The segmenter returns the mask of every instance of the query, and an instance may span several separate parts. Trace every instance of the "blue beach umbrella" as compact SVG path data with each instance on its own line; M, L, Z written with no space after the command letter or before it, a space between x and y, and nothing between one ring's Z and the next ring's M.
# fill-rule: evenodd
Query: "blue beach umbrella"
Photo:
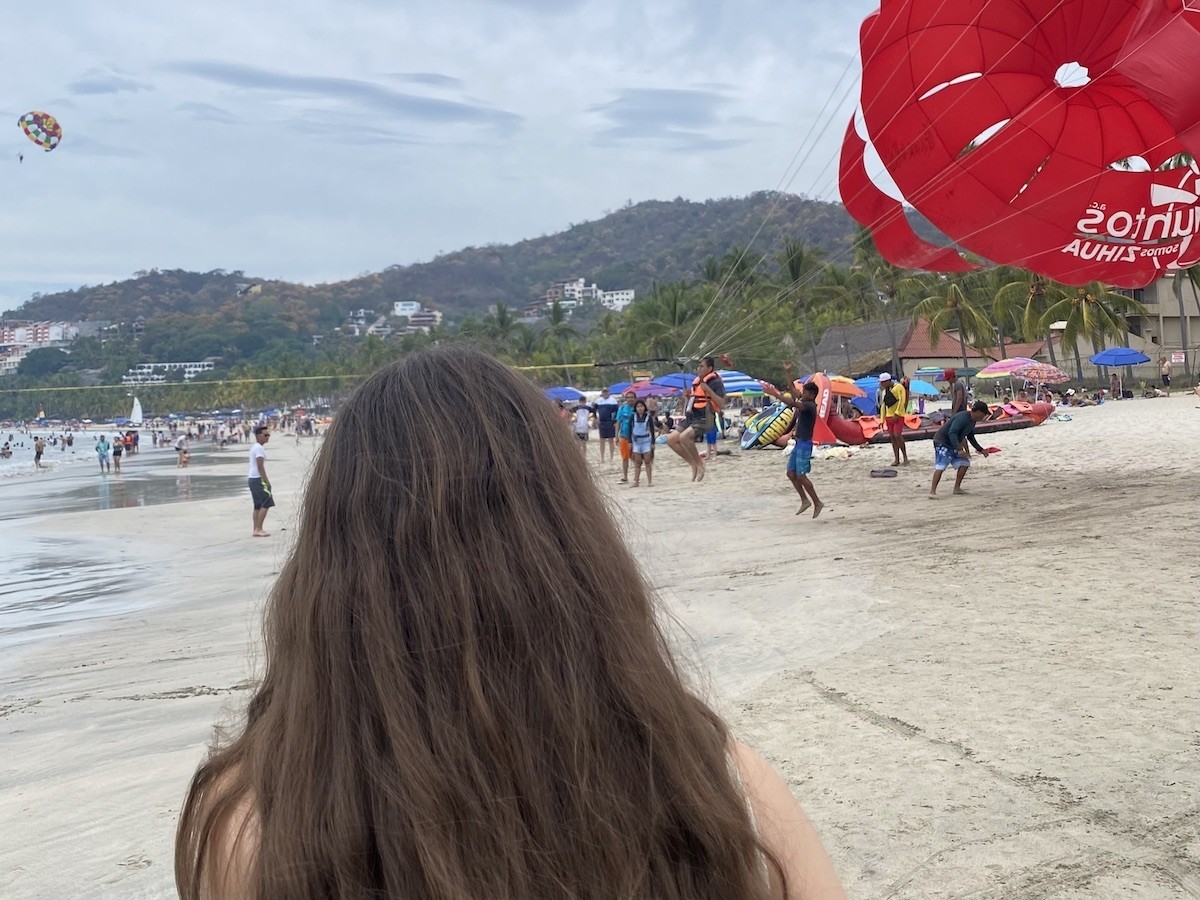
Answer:
M617 395L623 394L632 384L632 382L622 381L609 386L608 391L609 389L610 394Z
M914 396L937 397L941 395L936 387L924 381L915 379L910 381L910 393Z
M694 375L686 373L668 373L668 374L656 377L654 381L658 384L683 390L690 388Z
M865 415L876 416L879 411L875 399L879 386L879 379L875 376L867 376L856 380L853 383L866 393L866 397L852 399L851 404Z
M553 387L545 389L544 393L550 400L560 400L564 402L572 402L581 400L585 398L584 394L576 389L568 386L561 387Z
M1090 357L1090 362L1099 366L1109 366L1114 367L1140 365L1151 361L1149 356L1132 348L1118 347L1104 349Z

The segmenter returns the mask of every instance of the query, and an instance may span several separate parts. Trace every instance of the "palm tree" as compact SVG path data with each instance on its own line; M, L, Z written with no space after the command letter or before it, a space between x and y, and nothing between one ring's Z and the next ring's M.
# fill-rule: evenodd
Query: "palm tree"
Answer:
M643 347L652 354L666 358L673 358L680 353L690 331L689 327L698 316L703 305L700 301L716 289L708 286L701 295L693 294L684 282L665 285L655 284L648 298L628 308L622 320L622 328L631 347Z
M504 302L498 302L494 313L490 314L484 318L482 326L485 335L503 345L507 345L516 323L511 311Z
M809 309L815 295L815 288L824 277L826 270L823 251L817 248L808 249L802 242L789 239L784 240L783 250L775 256L779 266L778 279L780 296L791 298L792 308L805 327L812 355L813 371L820 366L816 355L816 339L813 332Z
M1020 270L1005 266L996 266L973 274L970 279L975 288L976 302L989 314L994 325L1000 358L1008 358L1007 340L1020 332L1020 314L1026 295L1026 287Z
M1126 317L1133 315L1144 316L1148 313L1142 304L1111 289L1099 282L1091 282L1050 305L1042 316L1041 327L1046 328L1053 322L1064 321L1063 342L1074 347L1077 378L1082 382L1083 374L1078 342L1081 336L1087 339L1094 348L1102 347L1107 337L1122 335L1127 325Z
M986 313L964 290L962 277L945 279L939 292L920 301L913 310L914 317L927 319L931 344L936 345L941 334L952 326L957 331L964 368L968 367L967 340L976 345L991 335L992 327ZM992 341L986 340L989 347Z
M551 306L546 326L541 333L542 344L550 343L554 345L563 364L568 384L570 381L570 374L567 368L566 345L579 339L580 333L569 323L566 311L562 307L560 301L554 300Z

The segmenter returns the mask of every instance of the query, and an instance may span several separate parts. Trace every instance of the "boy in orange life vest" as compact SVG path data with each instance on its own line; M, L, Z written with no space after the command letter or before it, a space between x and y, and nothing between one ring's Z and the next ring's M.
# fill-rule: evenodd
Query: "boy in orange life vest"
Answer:
M710 355L700 360L697 372L690 389L685 418L667 438L668 445L692 467L692 481L704 480L705 464L699 455L695 442L697 437L705 435L714 425L716 413L724 407L725 390L723 382L715 370L715 361Z

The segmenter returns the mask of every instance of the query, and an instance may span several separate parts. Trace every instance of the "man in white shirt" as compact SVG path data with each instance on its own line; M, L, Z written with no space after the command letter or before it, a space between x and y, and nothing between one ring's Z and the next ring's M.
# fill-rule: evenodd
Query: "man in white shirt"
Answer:
M248 482L253 502L253 537L265 537L270 535L263 528L268 510L275 505L272 494L270 481L267 475L265 445L270 437L269 426L264 424L254 427L255 442L251 446L249 457Z
M589 437L591 407L581 401L576 406L573 412L574 418L574 432L577 438L582 441L587 441Z

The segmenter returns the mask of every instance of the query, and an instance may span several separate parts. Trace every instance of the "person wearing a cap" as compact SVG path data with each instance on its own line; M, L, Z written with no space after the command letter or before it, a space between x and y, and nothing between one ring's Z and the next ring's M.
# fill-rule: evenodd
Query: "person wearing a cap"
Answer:
M884 428L890 437L891 443L895 458L893 465L899 466L903 456L903 464L908 465L907 449L903 433L905 413L907 409L907 393L903 385L894 381L889 373L883 373L879 376L880 386L879 403L880 415Z
M967 409L967 394L966 387L963 381L957 378L957 371L952 368L946 368L943 373L942 381L948 384L951 401L950 417Z
M931 499L937 499L936 491L945 468L952 467L956 472L953 494L965 494L961 486L971 462L966 450L967 443L984 456L989 456L989 451L978 443L974 436L975 424L989 416L989 407L982 401L975 401L969 409L958 413L944 423L934 437L935 461L935 470L929 495Z
M268 425L260 424L253 429L255 440L251 447L249 455L248 483L253 502L253 537L265 537L270 535L263 528L267 513L274 504L270 481L267 475L265 445L270 437L270 429Z

